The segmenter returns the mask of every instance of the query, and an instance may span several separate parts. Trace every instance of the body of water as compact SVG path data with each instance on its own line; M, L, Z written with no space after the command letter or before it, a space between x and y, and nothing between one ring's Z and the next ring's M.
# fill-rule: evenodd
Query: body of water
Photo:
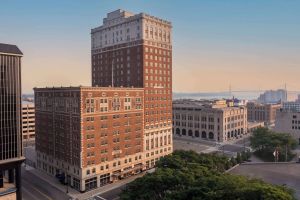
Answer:
M260 95L260 94L264 93L264 91L250 92L245 91L237 92L239 91L235 91L230 94L229 92L213 92L209 93L205 92L193 93L173 93L173 98L176 99L184 99L182 98L189 99L197 99L195 100L204 99L220 99L224 98L228 99L234 97L239 99L252 100L256 100ZM296 92L288 92L288 100L290 101L294 101L299 93L299 92L294 91Z

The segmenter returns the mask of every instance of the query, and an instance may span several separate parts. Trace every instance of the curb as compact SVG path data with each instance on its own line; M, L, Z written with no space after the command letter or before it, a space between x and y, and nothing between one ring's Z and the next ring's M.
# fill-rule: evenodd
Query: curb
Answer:
M240 166L240 164L236 164L236 165L225 171L225 173L227 173L231 171L239 166Z
M295 164L300 162L293 161L291 162L251 162L241 163L241 165L261 165L266 164L270 165L275 164Z

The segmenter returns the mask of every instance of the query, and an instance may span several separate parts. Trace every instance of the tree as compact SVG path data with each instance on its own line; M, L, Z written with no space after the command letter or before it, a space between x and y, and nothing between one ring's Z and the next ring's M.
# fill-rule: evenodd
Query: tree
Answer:
M242 161L242 159L240 153L238 151L236 159L237 163L239 163L239 165Z
M297 144L297 142L290 134L286 133L278 133L268 130L270 129L264 128L258 128L253 134L250 138L250 144L252 148L255 152L255 154L264 160L269 161L273 161L274 159L273 152L274 152L276 148L279 152L279 161L285 161L286 159L286 151L287 153L287 160L291 160L294 156L291 150L296 148Z
M225 157L214 154L198 154L192 151L176 151L172 154L160 159L157 165L157 169L154 173L143 176L128 184L120 196L122 200L183 200L187 199L192 200L199 200L203 199L214 200L258 200L262 199L269 200L273 199L280 200L294 200L293 191L283 186L278 186L266 183L260 180L224 173L224 170L228 164L232 164L232 162Z
M245 151L242 151L241 154L241 160L243 161L247 161L247 156Z
M231 160L230 160L232 164L232 166L235 166L237 163L235 158L233 157L231 157Z

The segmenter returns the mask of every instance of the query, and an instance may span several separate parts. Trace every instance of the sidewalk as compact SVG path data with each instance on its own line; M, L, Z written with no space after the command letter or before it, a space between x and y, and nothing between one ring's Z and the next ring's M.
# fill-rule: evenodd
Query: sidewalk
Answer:
M130 182L135 180L137 178L141 177L146 174L144 173L138 174L116 182L111 184L106 185L84 193L80 193L80 192L70 187L68 187L68 197L69 195L72 199L81 200L85 200L92 197L96 195L99 195L114 189L122 186ZM48 175L36 169L29 166L26 166L25 170L33 175L38 177L42 179L54 187L61 191L66 193L67 187L66 185L62 185L56 178Z
M56 178L46 174L30 166L26 165L25 170L30 173L34 176L36 176L45 181L52 186L65 193L66 193L67 187L66 185L62 185ZM75 197L81 193L69 187L68 188L68 192L69 190L68 196L72 197L73 198L77 198Z

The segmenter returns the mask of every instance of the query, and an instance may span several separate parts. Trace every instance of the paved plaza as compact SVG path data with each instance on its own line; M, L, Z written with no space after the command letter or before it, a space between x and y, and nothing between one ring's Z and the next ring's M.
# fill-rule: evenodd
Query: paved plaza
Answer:
M198 153L203 153L207 151L215 151L216 149L215 147L211 146L207 145L209 144L204 144L199 142L189 141L191 140L180 139L174 138L173 141L173 146L174 150L192 150Z
M262 179L267 182L280 185L285 185L289 187L294 189L296 193L296 198L300 200L300 164L298 163L263 163L259 164L244 164L237 167L230 171L230 173L235 174L244 175L253 178L258 178Z

